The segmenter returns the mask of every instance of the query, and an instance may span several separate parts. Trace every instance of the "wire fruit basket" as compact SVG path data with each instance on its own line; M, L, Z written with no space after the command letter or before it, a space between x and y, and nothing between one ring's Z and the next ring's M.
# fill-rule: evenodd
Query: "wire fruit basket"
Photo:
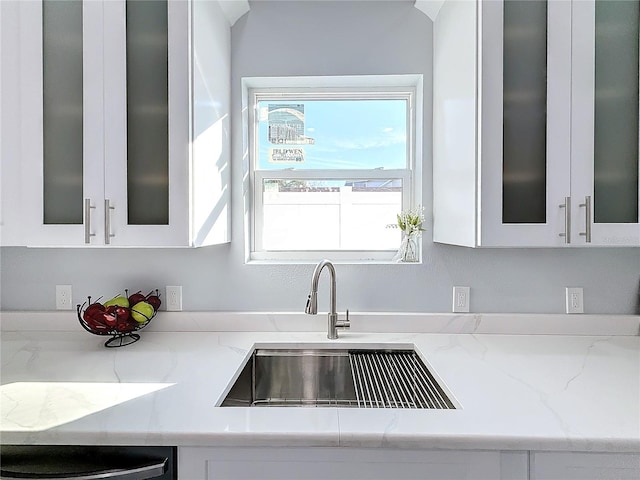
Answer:
M146 327L155 316L161 304L160 295L157 289L145 296L140 292L130 295L125 289L125 296L119 295L104 303L100 303L101 296L95 302L91 302L91 296L82 304L77 304L77 317L83 328L92 334L111 337L104 343L105 347L111 348L129 345L138 341L141 337L136 332Z

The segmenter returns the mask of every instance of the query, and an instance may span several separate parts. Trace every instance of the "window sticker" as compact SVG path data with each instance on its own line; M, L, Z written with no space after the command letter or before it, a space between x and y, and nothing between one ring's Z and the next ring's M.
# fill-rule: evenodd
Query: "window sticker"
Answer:
M305 136L305 111L304 104L268 104L268 127L269 131L268 138L270 143L279 145L282 144L315 144L315 139Z
M269 148L269 152L268 159L269 163L285 164L297 164L304 163L305 159L305 152L303 148Z

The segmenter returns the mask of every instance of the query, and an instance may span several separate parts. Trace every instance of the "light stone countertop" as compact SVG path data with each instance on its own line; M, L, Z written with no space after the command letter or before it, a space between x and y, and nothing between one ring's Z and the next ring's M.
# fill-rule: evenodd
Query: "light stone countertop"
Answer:
M4 315L1 342L1 443L52 444L116 444L202 446L327 446L525 450L640 452L640 338L637 334L585 335L545 335L478 333L372 333L355 330L340 333L339 340L327 340L325 332L239 331L162 331L151 326L142 331L139 343L113 350L102 347L105 337L92 336L76 325L48 330L15 327L17 316ZM327 408L216 408L255 345L276 347L293 344L324 348L398 345L415 346L462 408L455 410L418 410Z

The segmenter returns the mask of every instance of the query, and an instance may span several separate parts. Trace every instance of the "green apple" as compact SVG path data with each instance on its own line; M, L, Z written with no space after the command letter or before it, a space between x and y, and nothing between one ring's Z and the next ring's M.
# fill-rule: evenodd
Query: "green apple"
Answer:
M129 302L127 297L125 296L119 295L104 303L105 308L111 306L117 306L122 307L129 308Z
M152 305L146 301L142 301L135 304L131 309L131 317L139 323L144 323L151 319L154 314L154 309Z

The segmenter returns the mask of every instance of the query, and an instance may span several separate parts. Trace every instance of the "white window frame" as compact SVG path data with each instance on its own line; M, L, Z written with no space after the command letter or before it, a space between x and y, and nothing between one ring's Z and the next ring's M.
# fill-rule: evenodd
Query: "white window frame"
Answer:
M246 107L247 136L245 140L248 153L248 167L250 190L249 216L248 220L249 236L247 261L252 262L273 262L300 263L313 262L326 257L334 261L350 263L381 262L390 262L398 249L380 250L295 250L273 251L263 250L261 237L263 213L262 186L264 179L293 179L297 178L312 179L346 179L353 180L382 178L402 179L402 210L415 206L415 199L420 198L421 188L420 175L421 169L417 168L416 156L422 136L422 122L419 115L422 111L422 75L385 75L381 76L248 78L243 79L244 102ZM308 169L257 170L258 153L257 128L258 123L257 106L261 100L329 100L338 98L361 99L407 99L407 169Z

